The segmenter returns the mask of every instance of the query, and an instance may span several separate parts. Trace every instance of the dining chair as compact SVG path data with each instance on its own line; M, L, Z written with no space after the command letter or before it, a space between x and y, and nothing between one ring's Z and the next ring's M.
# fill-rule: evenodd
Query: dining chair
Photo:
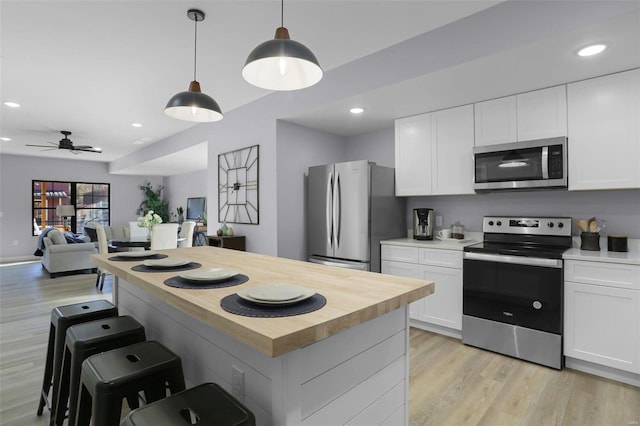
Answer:
M105 230L103 225L99 224L95 225L96 234L98 242L98 250L99 254L109 253L109 248ZM106 271L102 271L97 267L97 273L96 288L97 286L101 292L104 285L105 278L107 273Z
M177 248L178 230L178 223L160 223L162 224L155 225L151 233L151 250L173 249Z
M183 240L180 247L193 247L193 236L196 224L196 221L186 221L182 223L182 226L179 234L179 238Z
M139 227L137 221L129 221L129 237L131 241L144 241L148 239L149 232L148 228L144 227Z

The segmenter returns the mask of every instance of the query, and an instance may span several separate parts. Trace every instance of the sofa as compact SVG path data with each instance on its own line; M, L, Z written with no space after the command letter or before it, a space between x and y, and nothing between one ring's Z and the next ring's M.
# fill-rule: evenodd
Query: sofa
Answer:
M120 225L104 226L104 228L107 240L109 241L113 239L128 239L130 234L129 229L129 224L125 225ZM93 242L96 249L98 249L98 245L97 234L95 229L96 228L85 224L84 228L84 234Z
M64 233L57 229L50 229L42 239L42 256L41 261L42 265L49 273L53 279L63 272L80 271L89 270L95 273L98 269L91 259L91 255L98 253L95 246L87 236L75 236L72 234Z

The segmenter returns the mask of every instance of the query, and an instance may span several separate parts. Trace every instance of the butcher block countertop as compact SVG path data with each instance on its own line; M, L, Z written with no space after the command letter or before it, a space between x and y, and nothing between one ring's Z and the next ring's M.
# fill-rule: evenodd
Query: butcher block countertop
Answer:
M179 272L135 272L131 268L142 263L143 259L132 261L109 261L116 253L93 255L93 260L101 270L105 270L151 294L205 323L227 334L270 357L275 357L318 341L346 329L405 306L434 292L434 282L326 266L300 261L206 246L157 251L173 257L185 258L202 264L202 268L220 267L237 271L249 277L249 281L241 285L216 289L181 289L164 285L166 279L176 276ZM307 314L277 318L258 318L241 316L224 311L220 305L221 299L246 287L276 283L295 284L312 289L326 298L327 302L323 308Z

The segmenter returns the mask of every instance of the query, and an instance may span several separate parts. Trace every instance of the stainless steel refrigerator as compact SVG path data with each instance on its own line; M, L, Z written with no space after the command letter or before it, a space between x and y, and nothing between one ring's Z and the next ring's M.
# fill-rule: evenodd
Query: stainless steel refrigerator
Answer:
M395 197L394 169L363 160L310 167L308 171L306 218L309 261L334 266L380 272L380 241L384 239L403 237L407 236L405 199Z

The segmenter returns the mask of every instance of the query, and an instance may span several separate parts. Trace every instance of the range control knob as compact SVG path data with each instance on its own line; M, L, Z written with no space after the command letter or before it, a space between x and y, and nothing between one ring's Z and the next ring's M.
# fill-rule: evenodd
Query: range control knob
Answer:
M554 223L553 222L549 222L548 225L549 228L553 228L554 227Z
M489 222L488 220L488 225L491 226L495 225L494 224L494 222L490 220Z
M502 222L501 221L497 221L496 225L499 226L503 225L502 224Z
M565 225L561 222L558 222L558 226L559 228L563 228L564 226Z
M537 310L541 309L542 308L542 304L541 302L536 300L536 301L533 302L533 308Z

